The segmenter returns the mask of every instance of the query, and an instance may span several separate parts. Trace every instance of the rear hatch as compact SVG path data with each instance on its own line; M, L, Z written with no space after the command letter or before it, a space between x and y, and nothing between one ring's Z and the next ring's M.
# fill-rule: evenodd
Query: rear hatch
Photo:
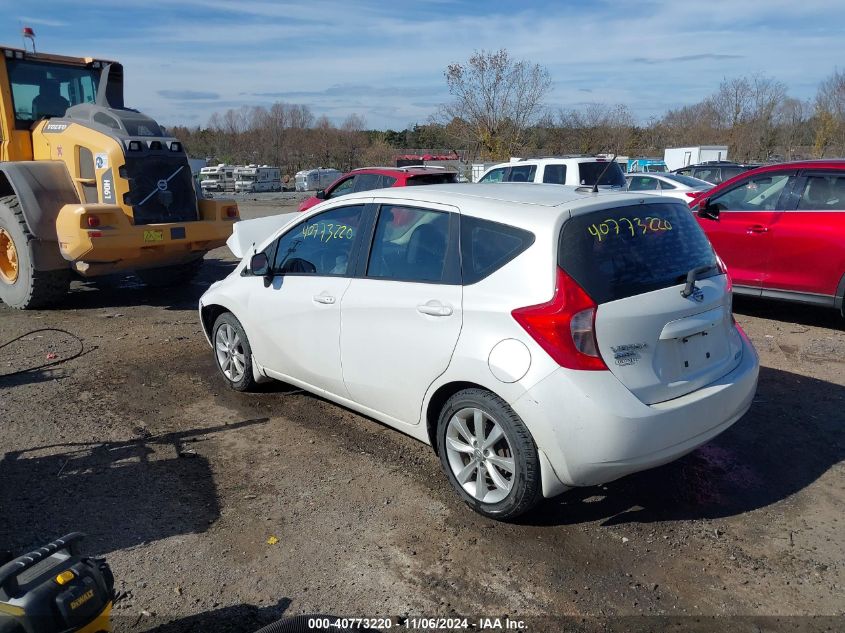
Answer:
M574 216L564 225L560 239L559 264L598 304L595 319L595 333L599 352L612 373L644 403L653 404L682 396L715 381L735 368L741 360L742 344L732 318L730 282L721 269L712 247L685 204L668 200L632 204ZM690 295L684 297L687 276L693 269L699 269Z

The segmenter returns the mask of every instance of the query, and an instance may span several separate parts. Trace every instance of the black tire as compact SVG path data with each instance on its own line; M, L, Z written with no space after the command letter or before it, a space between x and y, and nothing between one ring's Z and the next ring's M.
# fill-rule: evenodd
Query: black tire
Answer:
M188 284L198 275L203 265L204 260L202 256L183 264L141 270L135 271L135 275L147 286L157 288L173 287Z
M71 275L70 269L44 271L34 269L34 250L37 238L29 232L17 195L0 197L0 226L11 238L17 258L17 275L13 282L8 281L0 274L0 300L12 308L24 310L48 308L61 301L68 292Z
M540 467L538 452L532 436L520 418L507 403L495 394L480 388L471 388L456 393L445 403L438 419L437 438L437 450L443 469L452 485L464 501L475 511L485 516L502 521L513 519L535 507L542 499ZM501 426L511 451L515 469L511 488L506 497L495 503L481 502L466 491L458 481L450 464L446 448L446 439L448 423L455 414L466 408L479 409Z
M216 320L212 328L211 337L215 365L229 387L236 391L242 392L256 390L257 384L253 375L253 367L250 343L242 326L236 317L228 312L223 312ZM233 380L226 372L221 364L217 351L218 330L225 325L232 328L237 334L241 342L245 365L242 377L238 380Z

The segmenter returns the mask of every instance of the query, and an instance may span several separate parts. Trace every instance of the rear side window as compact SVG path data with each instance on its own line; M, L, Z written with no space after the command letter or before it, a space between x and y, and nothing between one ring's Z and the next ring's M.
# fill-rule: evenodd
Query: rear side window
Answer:
M566 165L546 165L544 169L543 178L543 183L559 184L563 185L566 181Z
M801 210L845 210L845 176L823 175L814 175L808 177L804 186L797 208Z
M583 162L578 165L579 173L579 185L591 186L596 184L597 180L599 185L605 185L622 187L626 187L626 182L623 172L616 162L601 161L599 162Z
M681 203L647 203L575 216L564 224L560 239L558 264L599 304L653 291L682 283L690 270L704 266L713 266L712 276L719 274L713 249L687 206Z
M475 283L488 276L515 258L532 244L535 238L531 232L508 225L467 216L461 216L461 244L462 278L465 285Z

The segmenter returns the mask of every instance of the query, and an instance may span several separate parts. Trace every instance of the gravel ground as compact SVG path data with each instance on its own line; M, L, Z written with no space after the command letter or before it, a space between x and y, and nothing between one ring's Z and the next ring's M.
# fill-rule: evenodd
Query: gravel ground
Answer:
M128 277L76 284L61 310L20 313L0 305L0 344L38 328L60 328L75 335L40 331L0 349L0 375L73 355L83 343L82 355L66 362L0 380L0 546L19 552L76 529L87 533L86 550L108 557L117 579L115 618L120 631L251 631L283 614L326 613L363 616L446 615L535 618L532 630L561 630L540 616L570 616L577 629L596 617L667 616L724 629L724 616L784 616L776 622L812 623L841 629L845 612L844 432L845 411L845 336L842 319L831 311L736 299L737 318L760 352L762 365L758 395L750 413L715 441L675 463L603 486L566 493L515 524L500 524L472 513L452 492L431 449L376 422L298 390L275 384L256 394L234 394L219 379L194 311L201 292L235 265L226 248L209 253L202 277L189 287L168 291L149 291ZM302 194L279 194L271 200L240 200L243 216L254 217L288 209ZM836 619L796 620L786 616L840 616Z

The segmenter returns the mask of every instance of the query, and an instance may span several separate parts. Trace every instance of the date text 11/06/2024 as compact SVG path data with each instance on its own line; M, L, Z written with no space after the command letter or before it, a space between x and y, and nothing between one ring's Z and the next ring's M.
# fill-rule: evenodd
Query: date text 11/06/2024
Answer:
M327 629L336 628L341 629L356 628L381 630L402 629L423 631L452 630L485 630L489 631L526 630L527 626L523 620L497 617L485 617L474 620L467 618L408 617L395 619L391 618L317 617L308 619L308 629Z

